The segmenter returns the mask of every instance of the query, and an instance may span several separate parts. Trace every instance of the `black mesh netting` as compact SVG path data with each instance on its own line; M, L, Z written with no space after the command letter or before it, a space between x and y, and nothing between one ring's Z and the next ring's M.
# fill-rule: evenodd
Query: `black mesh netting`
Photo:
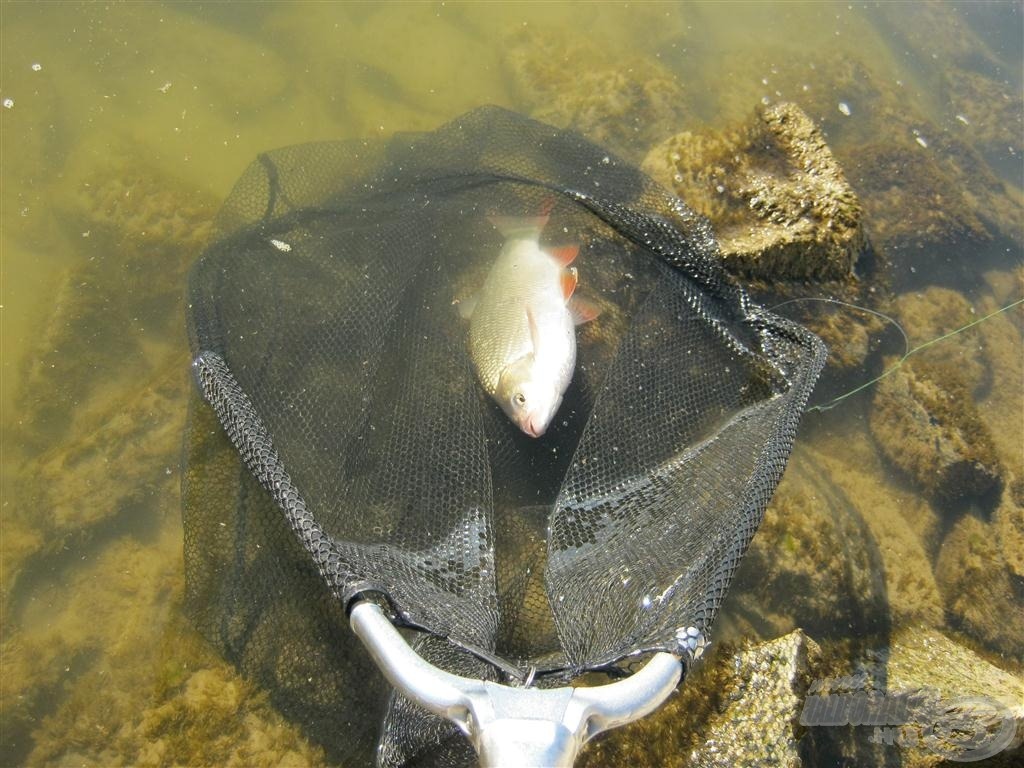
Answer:
M577 674L652 649L674 650L679 628L707 629L784 468L800 414L823 362L823 347L811 333L756 306L722 273L708 224L637 171L582 138L497 108L481 108L428 134L409 134L374 143L321 143L261 155L237 184L220 218L222 236L193 268L189 290L190 331L196 377L206 403L193 407L185 497L188 603L200 627L242 670L270 690L276 704L347 765L372 762L382 727L380 758L386 764L457 763L469 754L444 725L389 695L347 627L344 606L358 592L383 594L400 623L429 631L420 645L435 662L464 674L502 679L513 668ZM537 440L523 434L482 390L469 359L467 326L454 306L477 290L504 242L487 215L528 216L550 208L545 243L580 243L578 291L602 310L597 319L579 327L577 369L549 432Z

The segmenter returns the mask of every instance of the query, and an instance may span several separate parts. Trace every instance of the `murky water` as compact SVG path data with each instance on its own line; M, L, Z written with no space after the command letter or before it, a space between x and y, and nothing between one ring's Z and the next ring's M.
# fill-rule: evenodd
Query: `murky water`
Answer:
M183 302L185 274L208 238L218 205L256 153L288 144L428 130L480 104L494 103L580 130L638 164L657 143L684 130L711 138L749 120L758 106L792 100L818 125L861 203L872 254L857 265L862 282L851 293L807 281L784 294L854 299L899 318L915 347L1013 303L1024 295L1022 189L1022 14L1021 5L675 4L5 4L1 6L2 283L0 623L0 763L5 765L330 764L330 757L202 642L182 616L181 442L189 391ZM938 631L985 662L1020 676L1024 643L1024 384L1019 305L918 354L897 374L824 412L808 414L789 469L720 619L718 638L767 639L800 627L827 649L852 640ZM864 316L840 309L832 345L861 333L862 354L827 370L815 402L823 403L880 373L904 351L890 326L845 325ZM673 747L637 758L625 732L592 759L668 762ZM946 441L932 453L920 448L921 436ZM956 435L927 432L938 423L956 424ZM703 733L698 722L687 725L691 749Z

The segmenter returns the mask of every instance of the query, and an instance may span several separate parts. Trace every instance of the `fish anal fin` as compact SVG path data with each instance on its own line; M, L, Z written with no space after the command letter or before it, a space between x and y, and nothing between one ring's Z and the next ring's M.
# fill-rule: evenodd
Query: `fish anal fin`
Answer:
M601 314L601 309L595 303L579 296L572 298L568 305L575 325L580 325L592 321Z
M546 249L546 253L556 260L561 265L567 267L575 260L579 252L579 244L572 244L570 245L561 246Z
M560 281L561 288L564 299L567 301L571 298L576 288L578 281L578 273L575 267L568 267L561 272Z

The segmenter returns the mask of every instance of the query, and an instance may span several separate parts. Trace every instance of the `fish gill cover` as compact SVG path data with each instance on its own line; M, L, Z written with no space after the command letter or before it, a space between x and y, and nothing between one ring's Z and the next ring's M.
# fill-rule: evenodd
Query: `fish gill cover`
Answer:
M261 155L238 181L218 220L222 236L192 269L189 290L189 326L195 373L204 399L193 406L184 493L188 605L198 625L228 658L270 691L276 704L346 764L373 761L378 739L387 765L429 755L433 763L459 762L468 755L450 726L396 702L346 625L345 604L360 593L381 595L399 623L422 629L420 652L449 670L472 676L508 679L532 669L560 680L654 649L678 651L677 631L690 627L706 632L784 469L800 415L824 360L824 347L812 333L753 304L719 266L715 241L706 222L640 172L579 136L495 107L483 107L426 134L399 134L385 141L305 144ZM577 293L598 309L598 318L578 327L576 367L560 408L542 438L523 434L484 391L475 373L459 303L479 290L504 243L488 216L526 217L549 212L540 245L579 244Z

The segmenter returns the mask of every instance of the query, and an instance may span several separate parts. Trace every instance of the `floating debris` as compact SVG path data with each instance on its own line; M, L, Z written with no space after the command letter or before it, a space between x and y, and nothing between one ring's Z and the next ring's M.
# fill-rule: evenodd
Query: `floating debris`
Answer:
M851 116L851 110L849 106L846 102L839 102L838 107L839 112L846 116Z
M4 108L10 109L14 107L14 100L11 98L3 98L2 104Z
M280 251L285 252L289 252L293 249L291 245L283 241L275 239L271 239L270 242L274 247Z
M36 62L31 65L31 70L35 72L38 72L42 70L42 66L40 63Z
M172 86L172 82L168 81L169 82L165 82L160 88L156 89L162 93L166 94Z
M969 125L970 123L968 119L965 115L961 114L957 114L956 117L957 120L966 125Z

